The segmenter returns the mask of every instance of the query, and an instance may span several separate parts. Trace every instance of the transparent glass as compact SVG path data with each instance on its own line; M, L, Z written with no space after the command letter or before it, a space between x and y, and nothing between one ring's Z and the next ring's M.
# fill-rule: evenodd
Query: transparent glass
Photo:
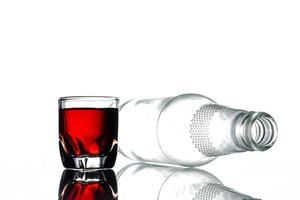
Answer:
M75 97L63 97L59 99L59 144L62 162L65 168L76 168L80 169L85 168L111 168L114 166L117 154L118 128L118 104L119 100L115 97L89 96L77 96Z
M115 174L112 170L108 169L104 170L103 169L99 170L72 170L68 169L63 172L60 183L59 189L58 200L94 200L92 199L116 200L118 199L118 195L116 178Z
M133 164L121 169L117 174L117 178L119 189L119 200L197 200L258 200L247 195L238 192L223 185L222 182L213 175L205 171L195 168L179 168L163 166L159 166L146 164Z
M126 102L121 106L120 117L120 128L119 139L120 143L119 152L129 158L140 161L180 165L187 166L197 166L205 164L213 160L219 156L238 152L251 151L263 151L272 147L276 140L277 136L277 127L275 121L269 114L262 112L249 112L244 110L234 109L217 104L212 100L204 96L197 94L184 94L179 96L153 99L136 99Z

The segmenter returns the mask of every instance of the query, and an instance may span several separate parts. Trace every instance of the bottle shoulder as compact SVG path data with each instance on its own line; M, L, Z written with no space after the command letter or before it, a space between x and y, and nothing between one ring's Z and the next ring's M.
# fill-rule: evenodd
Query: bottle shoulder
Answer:
M215 104L214 101L202 95L194 94L183 94L172 98L167 102L161 110L159 116L157 120L157 126L156 128L157 140L162 151L166 158L174 163L186 166L196 166L204 164L209 162L216 158L209 158L199 152L194 146L192 142L191 133L191 126L192 120L194 116L198 109L204 105L211 104Z

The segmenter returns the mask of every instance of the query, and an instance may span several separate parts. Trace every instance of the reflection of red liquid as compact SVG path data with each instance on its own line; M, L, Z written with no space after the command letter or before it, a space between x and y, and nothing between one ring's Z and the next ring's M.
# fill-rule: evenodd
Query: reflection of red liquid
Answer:
M104 156L108 155L111 151L114 143L117 139L118 123L118 109L112 108L69 108L67 109L60 109L59 113L60 117L60 124L59 128L60 136L60 140L67 154L78 157L85 156Z
M65 189L62 197L61 200L117 200L117 197L113 192L111 188L107 183L100 182L97 182L93 183L75 183L67 186Z
M113 170L64 170L61 179L59 189L58 200L118 200L118 193L117 182L115 174Z

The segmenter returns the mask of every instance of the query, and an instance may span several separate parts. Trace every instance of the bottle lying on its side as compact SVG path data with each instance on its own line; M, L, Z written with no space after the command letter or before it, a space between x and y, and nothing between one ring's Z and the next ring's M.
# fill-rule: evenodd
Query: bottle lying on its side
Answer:
M196 94L184 94L179 96L153 99L136 99L125 102L120 109L119 149L120 153L132 159L141 161L181 165L186 166L197 166L205 164L213 160L219 156L238 152L251 151L264 151L272 147L276 140L277 136L277 126L275 121L269 114L262 112L250 112L243 110L230 108L216 103L212 100L204 96Z

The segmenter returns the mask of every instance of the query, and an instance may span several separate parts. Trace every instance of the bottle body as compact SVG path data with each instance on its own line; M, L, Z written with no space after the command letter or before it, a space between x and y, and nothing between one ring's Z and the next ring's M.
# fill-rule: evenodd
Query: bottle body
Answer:
M233 109L216 104L213 100L198 94L184 94L178 96L154 99L132 100L125 103L121 106L120 118L119 151L124 155L135 160L187 166L197 166L205 164L213 160L218 156L252 149L245 144L244 137L244 118L249 119L249 112L243 110ZM272 141L276 139L275 134L274 137L267 139ZM261 137L262 133L256 137ZM272 128L275 130L275 124ZM247 133L248 135L253 133Z

